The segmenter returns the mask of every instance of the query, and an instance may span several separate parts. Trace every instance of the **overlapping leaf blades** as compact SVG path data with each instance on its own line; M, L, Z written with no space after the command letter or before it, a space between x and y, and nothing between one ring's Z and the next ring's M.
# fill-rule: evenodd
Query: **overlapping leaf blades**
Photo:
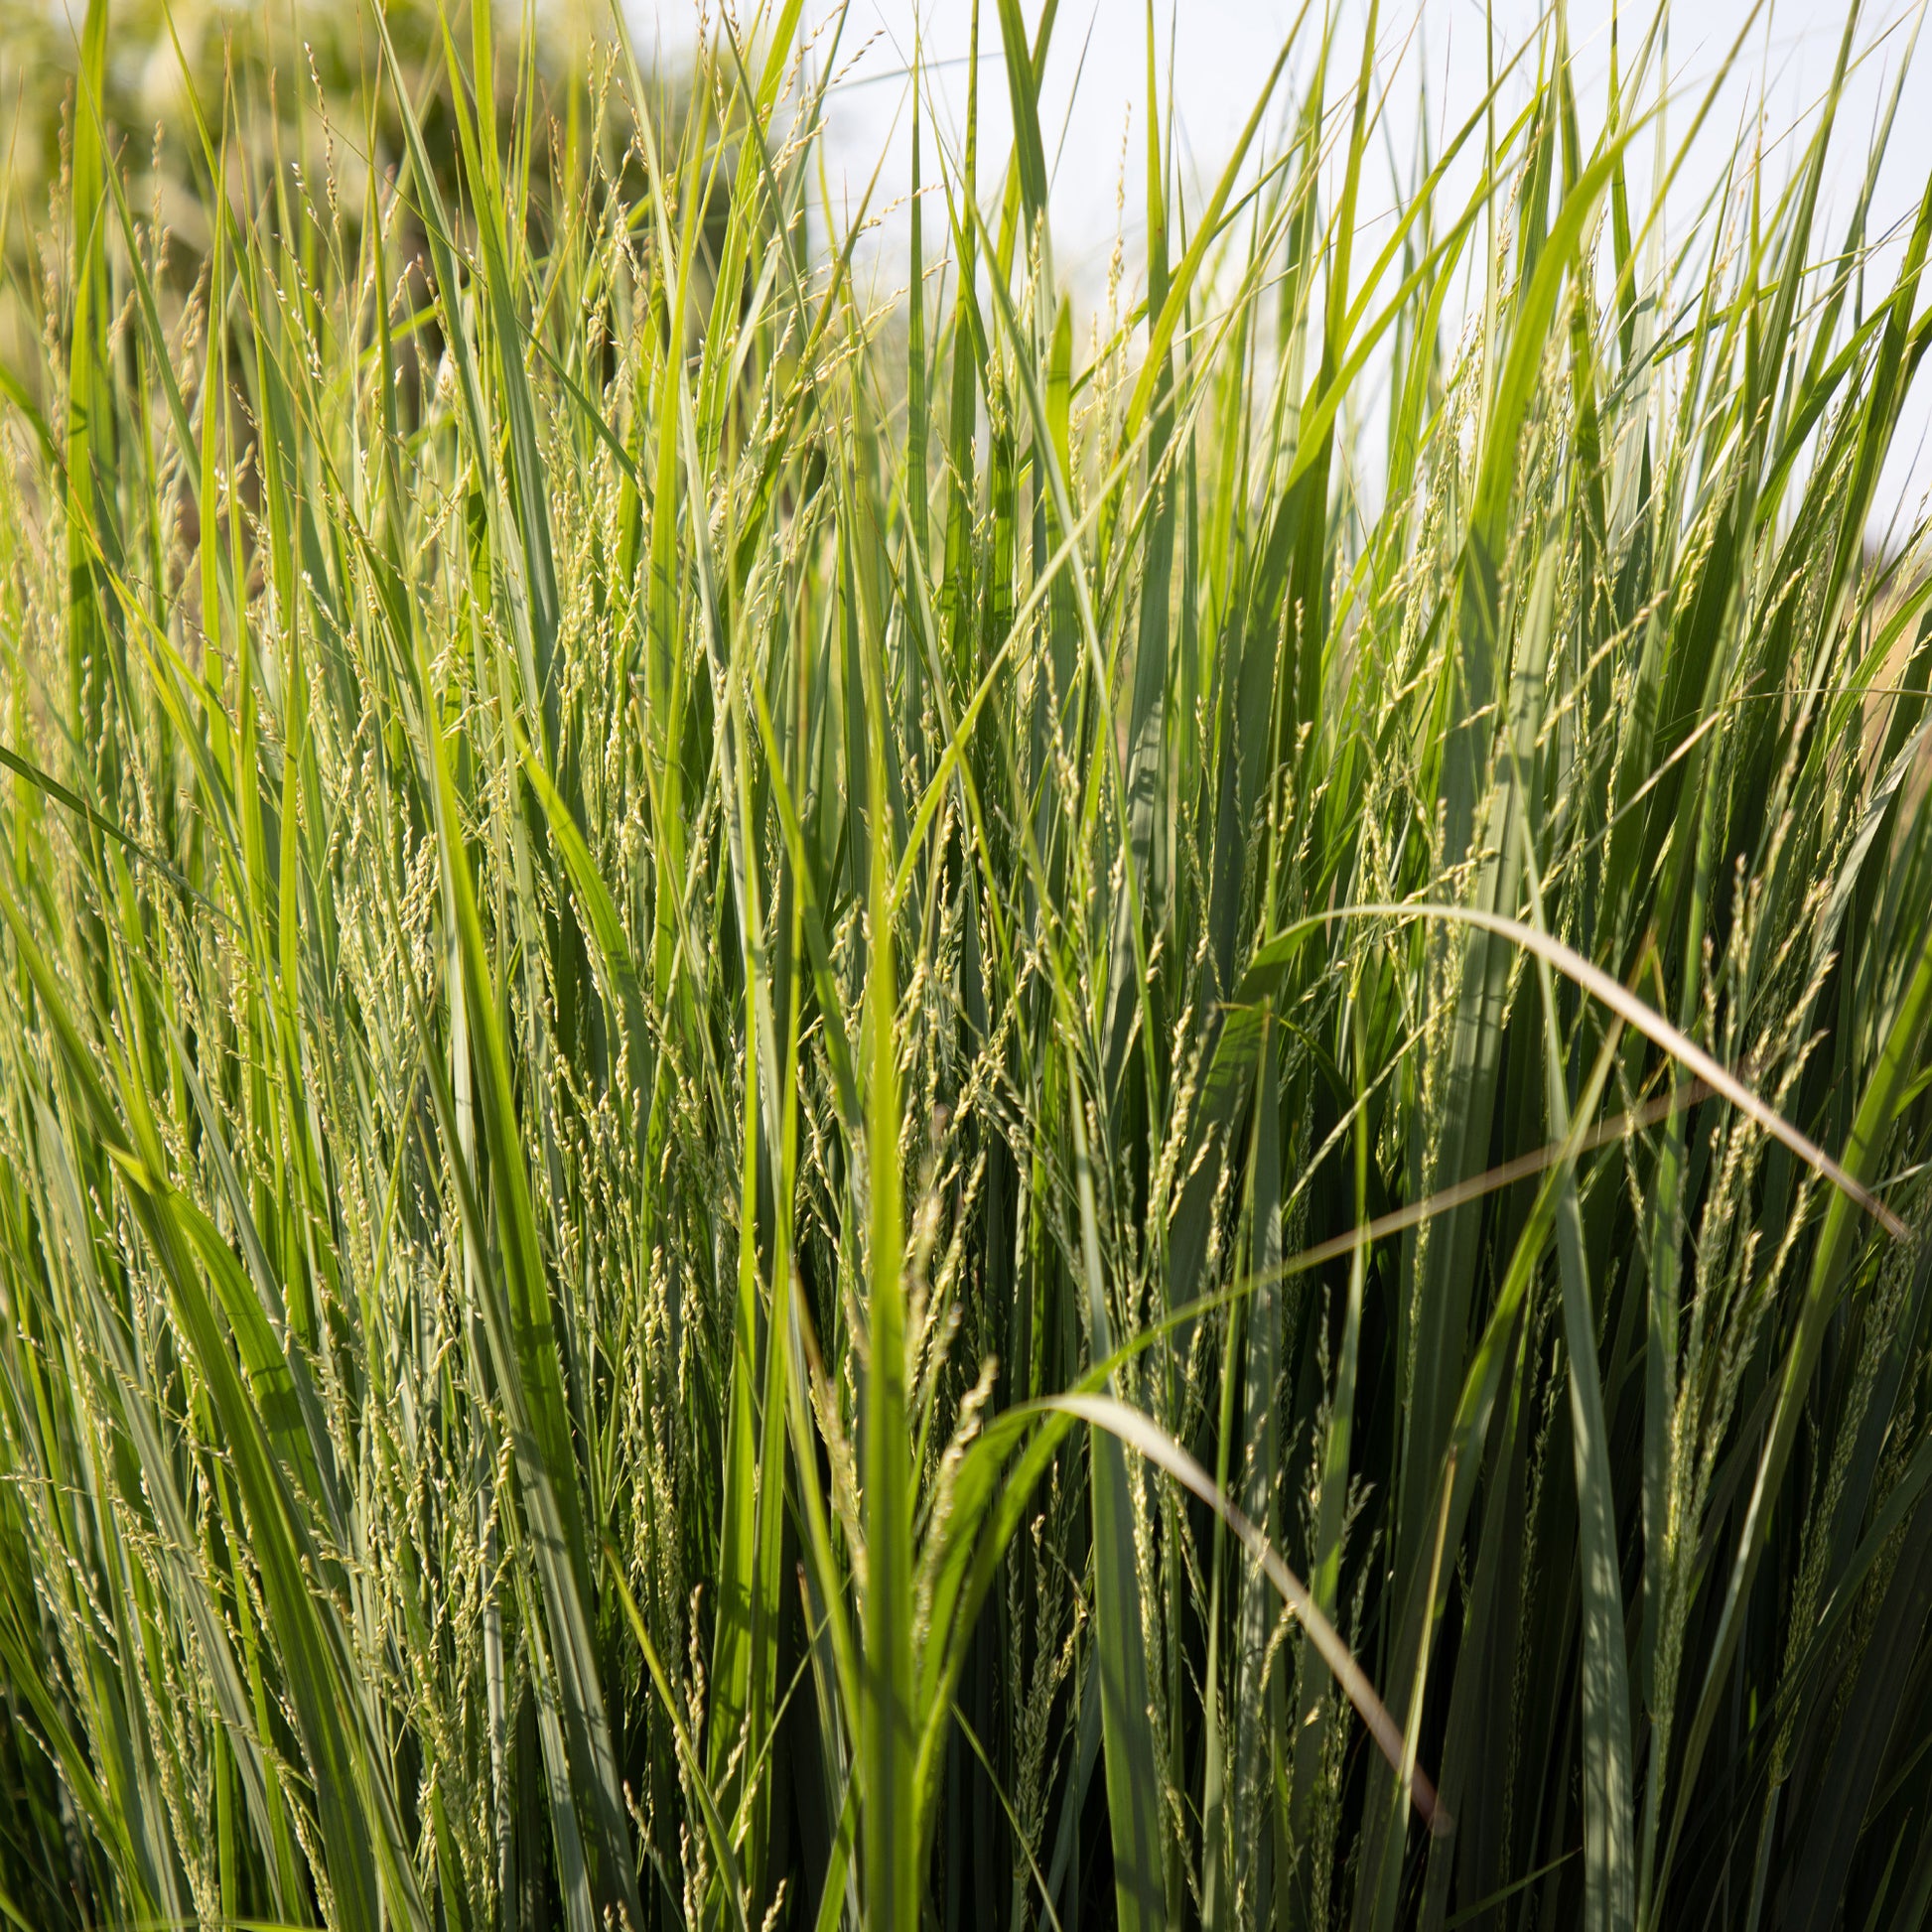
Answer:
M1921 750L1931 631L1922 557L1864 547L1877 475L1931 334L1920 294L1932 190L1884 291L1817 213L1857 21L1787 189L1748 160L1704 228L1669 227L1658 35L1617 68L1603 126L1583 125L1562 17L1400 197L1393 232L1357 235L1391 84L1373 30L1345 85L1326 29L1298 23L1223 175L1196 194L1149 113L1145 271L1082 339L1054 267L1042 88L1057 11L995 10L1015 144L1002 172L980 137L976 62L958 145L916 68L912 294L869 308L857 218L822 195L815 143L839 50L791 0L723 35L679 96L642 77L624 41L561 74L485 14L437 20L420 72L372 17L366 89L242 140L271 76L242 67L183 133L213 209L192 298L170 279L102 108L110 8L82 29L60 302L2 488L8 695L0 1106L0 1914L21 1923L1027 1925L1918 1925L1932 1900L1928 1269L1921 1252L1932 883ZM1651 207L1633 204L1630 155L1655 138Z

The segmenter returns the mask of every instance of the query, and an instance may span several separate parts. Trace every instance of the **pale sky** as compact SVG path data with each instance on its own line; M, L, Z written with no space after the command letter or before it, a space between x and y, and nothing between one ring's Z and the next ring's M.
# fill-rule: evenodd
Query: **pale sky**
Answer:
M1117 225L1125 226L1129 275L1139 258L1147 79L1146 0L1060 0L1040 107L1051 180L1055 265L1090 302L1101 297ZM971 0L851 0L833 61L839 74L828 126L827 169L833 193L855 211L883 155L875 207L894 205L871 261L884 290L903 263L903 197L910 180L906 67L917 39L937 93L927 110L955 150L965 102ZM1204 187L1217 175L1294 21L1301 0L1156 0L1157 67L1189 175ZM1830 75L1846 14L1833 0L1787 0L1761 10L1747 35L1728 88L1680 174L1672 198L1673 218L1684 218L1713 191L1733 154L1760 80L1769 134L1782 134L1813 110ZM1415 151L1424 78L1436 143L1482 98L1485 69L1485 10L1480 0L1384 0L1378 29L1383 74L1397 73L1387 100L1387 140L1406 176ZM1829 234L1837 242L1863 177L1868 138L1911 35L1918 0L1868 0L1857 35L1859 63L1842 108L1828 177ZM1932 33L1917 50L1873 202L1869 234L1908 228L1932 168ZM1667 27L1673 99L1665 124L1673 143L1690 125L1693 106L1753 14L1749 0L1700 0L1673 8ZM1880 493L1879 514L1915 509L1932 483L1932 370L1926 371ZM1004 165L1009 137L996 0L981 0L981 167L991 177ZM1570 0L1569 32L1579 63L1587 139L1607 70L1611 0ZM644 36L670 54L690 45L698 15L695 0L635 0ZM1540 12L1534 0L1490 0L1499 64L1534 36ZM1366 0L1340 0L1330 97L1353 82ZM1625 69L1654 16L1648 0L1624 0L1618 41ZM805 0L823 65L838 0ZM1317 34L1307 27L1276 99L1308 71ZM1362 194L1365 215L1390 206L1387 172ZM1790 140L1773 150L1768 171L1781 184L1797 152ZM1903 236L1879 253L1869 287L1900 252ZM1649 143L1634 158L1639 177L1648 173ZM1125 216L1117 212L1126 140ZM1311 0L1310 23L1317 28L1324 0ZM1022 0L1031 29L1040 0Z

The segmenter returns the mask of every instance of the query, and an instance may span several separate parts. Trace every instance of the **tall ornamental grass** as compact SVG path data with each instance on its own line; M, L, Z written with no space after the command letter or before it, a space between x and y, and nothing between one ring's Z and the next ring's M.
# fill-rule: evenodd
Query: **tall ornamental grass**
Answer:
M354 85L237 56L159 135L206 216L187 253L139 192L149 138L105 114L114 9L90 0L51 224L13 286L43 359L8 369L0 510L0 1917L16 1928L318 1925L353 1932L994 1928L1916 1928L1932 1903L1931 821L1924 806L1932 577L1919 531L1872 543L1878 479L1927 345L1932 186L1878 271L1866 208L1906 63L1861 163L1838 106L1867 40L1855 17L1795 141L1761 127L1733 59L1705 90L1666 82L1662 18L1627 20L1581 100L1562 8L1385 196L1401 24L1370 16L1360 67L1307 8L1215 182L1178 164L1153 19L1132 162L1149 219L1089 330L1055 279L1040 97L1055 12L988 5L957 146L912 73L909 293L875 305L855 271L876 206L830 192L818 144L845 47L783 0L718 29L681 92L640 75L618 16L588 68L540 66L535 23L451 12L404 55L367 8ZM1735 127L1736 160L1686 221L1682 155Z

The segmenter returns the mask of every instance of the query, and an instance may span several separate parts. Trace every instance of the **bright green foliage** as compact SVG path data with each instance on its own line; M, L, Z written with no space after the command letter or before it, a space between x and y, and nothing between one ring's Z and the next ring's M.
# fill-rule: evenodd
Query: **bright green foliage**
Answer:
M815 144L839 51L781 0L717 43L674 104L617 44L561 74L485 12L398 41L367 12L361 82L278 123L261 103L309 77L244 57L165 137L207 215L190 291L167 271L107 97L113 6L91 0L47 286L43 367L9 369L0 515L0 1919L23 1928L235 1922L431 1932L561 1926L1540 1928L1922 1926L1932 1902L1932 1253L1917 1242L1932 1185L1932 819L1924 808L1932 581L1917 543L1867 549L1877 476L1926 346L1931 188L1888 286L1819 216L1846 52L1785 179L1745 153L1699 227L1664 221L1665 182L1720 92L1662 102L1658 37L1622 49L1601 127L1582 119L1562 20L1376 227L1384 73L1372 47L1349 76L1307 15L1218 182L1196 194L1148 116L1146 257L1084 340L1053 271L1040 96L1054 9L974 8L1018 130L1007 158L981 140L977 65L961 152L919 111L909 312L866 313Z

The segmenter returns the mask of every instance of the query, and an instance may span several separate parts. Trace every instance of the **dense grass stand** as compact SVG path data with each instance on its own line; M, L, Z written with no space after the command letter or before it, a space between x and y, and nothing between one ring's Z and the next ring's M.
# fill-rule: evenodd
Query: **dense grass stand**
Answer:
M1661 22L1627 22L1585 111L1561 11L1389 194L1385 91L1418 83L1374 12L1359 67L1307 9L1218 181L1194 186L1164 123L1161 37L1149 19L1144 249L1087 328L1054 278L1039 91L1055 16L989 6L959 143L913 70L909 288L872 307L817 143L845 45L778 0L718 32L683 86L641 77L617 23L575 64L489 12L345 16L345 88L268 32L184 87L155 164L195 187L201 231L166 239L107 90L127 29L91 0L50 230L8 281L41 362L7 369L0 521L0 1918L15 1927L733 1928L1917 1928L1932 1905L1932 1251L1922 1244L1932 1138L1932 822L1923 806L1932 586L1919 530L1870 539L1878 475L1924 349L1932 189L1877 278L1862 200L1827 237L1821 194L1861 24L1794 143L1751 140L1701 216L1666 218L1684 146L1748 101L1748 78L1666 79ZM982 146L981 87L1010 104L1011 154Z

